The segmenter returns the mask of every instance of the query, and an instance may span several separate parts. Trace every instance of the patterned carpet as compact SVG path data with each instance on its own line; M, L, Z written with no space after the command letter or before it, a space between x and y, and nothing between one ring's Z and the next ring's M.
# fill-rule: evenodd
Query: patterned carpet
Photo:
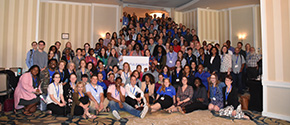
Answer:
M125 112L120 112L120 115L125 119L118 121L114 119L111 113L105 113L107 112L102 113L95 119L83 119L79 117L74 117L71 121L66 117L59 117L45 114L44 112L38 111L32 116L26 116L19 112L15 113L11 112L1 114L0 120L0 124L37 124L35 125L42 124L51 124L55 125L66 124L91 124L102 125L107 124L126 125L124 124L131 125L141 124L148 125L175 125L180 124L184 125L195 124L245 124L249 125L253 124L282 124L282 125L286 124L290 125L290 122L272 118L265 117L261 116L258 112L245 111L251 118L251 120L242 120L226 118L220 117L216 114L206 110L204 111L197 111L187 114L183 115L179 113L175 113L169 114L163 111L160 111L156 113L149 114L148 113L144 119L137 118Z

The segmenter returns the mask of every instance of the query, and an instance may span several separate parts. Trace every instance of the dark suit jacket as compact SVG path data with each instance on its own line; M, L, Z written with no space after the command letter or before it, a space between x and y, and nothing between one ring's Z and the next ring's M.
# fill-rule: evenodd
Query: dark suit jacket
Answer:
M235 109L237 108L239 104L238 99L238 89L233 86L231 91L228 96L227 100L226 99L225 93L226 91L227 85L225 88L224 86L222 93L223 91L223 99L224 107L226 107L232 105L234 108ZM227 101L227 103L227 104L224 103Z
M217 71L215 72L219 73L221 64L221 60L219 55L216 55L214 59L213 60L212 64L210 63L211 57L210 55L208 62L208 67L210 71L211 74L213 71Z

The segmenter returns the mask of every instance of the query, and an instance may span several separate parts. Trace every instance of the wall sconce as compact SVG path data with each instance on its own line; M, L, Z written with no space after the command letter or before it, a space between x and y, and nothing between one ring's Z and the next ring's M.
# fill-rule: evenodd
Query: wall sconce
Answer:
M239 41L240 39L242 43L243 41L246 37L246 36L245 32L244 34L238 34Z
M104 38L106 37L106 33L100 33L99 36L100 34L101 38L105 39Z

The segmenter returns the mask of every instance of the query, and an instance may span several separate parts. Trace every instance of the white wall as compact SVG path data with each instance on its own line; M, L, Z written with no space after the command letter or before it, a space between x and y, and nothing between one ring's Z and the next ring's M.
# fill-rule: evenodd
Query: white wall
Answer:
M290 76L289 78L290 70L290 60L289 56L290 50L289 48L290 44L290 34L289 36L290 28L290 1L286 0L261 0L261 10L262 34L263 56L263 82L262 80L263 88L263 115L266 116L273 117L290 121L290 107L289 109L290 101L289 97L290 93Z

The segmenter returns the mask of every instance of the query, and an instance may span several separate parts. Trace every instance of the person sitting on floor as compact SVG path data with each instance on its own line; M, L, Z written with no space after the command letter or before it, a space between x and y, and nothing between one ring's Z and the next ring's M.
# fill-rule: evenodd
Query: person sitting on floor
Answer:
M219 81L218 78L218 76L214 73L209 77L210 79L209 85L210 89L209 87L210 99L210 105L209 103L208 108L211 112L211 110L218 111L222 108L224 107L223 100L222 92L222 88L226 86L225 85L224 83Z
M126 90L121 86L122 82L122 80L119 76L116 80L115 84L110 85L108 89L107 97L109 101L109 106L111 110L114 117L118 120L122 119L121 118L118 112L119 110L128 112L129 113L137 117L144 118L148 111L148 107L146 106L144 107L142 111L137 110L131 106L129 104L125 103L125 98Z
M154 105L150 106L150 110L151 112L155 112L159 110L160 109L165 109L170 108L174 103L175 105L175 98L176 92L174 87L170 84L170 80L167 78L168 79L164 79L164 83L159 88L157 92L155 93L157 93L156 102Z
M24 109L23 114L27 115L31 115L33 114L30 114L35 112L40 99L37 95L41 94L42 92L40 88L40 81L39 77L40 69L37 65L33 65L29 70L29 71L21 76L17 86L14 93L14 103L15 109L20 109L24 107Z
M226 86L222 88L223 96L223 104L225 108L219 110L219 115L222 116L226 116L233 117L238 119L242 118L249 119L249 117L247 116L242 112L241 105L238 100L238 88L232 85L233 79L231 75L226 75L225 80L225 82Z
M168 109L165 110L169 113L178 111L178 108L175 106L179 106L184 107L190 104L191 104L191 100L194 92L192 86L188 85L188 80L186 76L183 76L182 79L182 86L180 86L178 87L177 96L177 104Z
M137 81L136 79L137 79L133 74L130 79L130 84L127 84L125 87L126 93L126 97L125 102L136 109L143 107L145 103L144 102L144 94L142 90L136 85Z
M90 99L90 111L93 112L95 111L95 114L97 114L102 111L103 111L103 109L107 106L107 102L106 104L103 91L103 88L99 85L97 85L97 79L98 79L97 75L93 75L91 79L91 83L86 85L85 88L86 86L86 92L88 96Z
M147 74L143 76L144 82L140 83L143 85L141 85L141 89L144 93L144 96L146 100L148 107L151 104L153 104L153 100L155 99L154 92L155 94L155 83L154 83L155 81L153 75L149 74Z
M73 101L71 111L71 116L75 115L78 116L82 115L82 119L83 118L85 119L87 117L88 117L92 119L96 118L96 116L95 115L91 115L88 110L89 110L89 107L90 103L88 95L86 93L85 87L85 83L81 81L79 82L75 85L75 87L76 85L75 90L73 94Z
M50 113L57 115L61 115L65 116L68 110L66 108L66 103L63 96L63 86L61 82L60 84L60 74L58 73L54 73L52 77L53 79L52 83L50 83L47 89L48 95L47 100L46 98L47 104L47 109L51 111Z
M205 87L202 83L200 78L195 78L194 83L195 87L194 88L194 92L193 96L191 100L191 104L184 106L179 106L177 107L179 112L181 112L183 114L192 112L196 110L204 110L208 108L208 102L207 91Z

